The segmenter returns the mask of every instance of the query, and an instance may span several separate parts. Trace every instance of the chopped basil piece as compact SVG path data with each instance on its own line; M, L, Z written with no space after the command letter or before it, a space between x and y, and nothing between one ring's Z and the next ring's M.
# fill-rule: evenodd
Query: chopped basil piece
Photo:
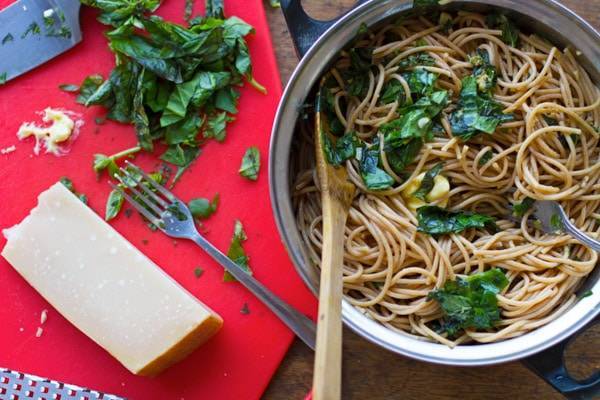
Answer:
M211 201L205 198L199 198L193 199L187 204L194 218L206 219L216 212L219 202L220 197L217 192Z
M433 167L425 174L419 187L412 195L414 197L423 201L427 202L426 196L430 193L434 186L434 181L436 176L442 171L443 167L443 163L440 162Z
M257 180L260 167L260 153L257 147L253 146L247 149L242 159L241 165L239 170L239 174L244 177L251 180L255 181Z
M440 331L452 338L457 336L465 329L487 330L494 327L495 323L500 320L500 310L498 306L497 295L510 283L504 274L498 267L485 272L477 273L464 278L459 277L454 281L447 281L443 288L429 292L428 298L438 302L444 313L444 319Z
M485 165L494 157L494 153L490 150L487 151L487 152L483 154L483 155L479 160L478 164L480 167Z
M202 268L198 267L197 266L194 270L194 274L196 278L200 278L203 275L204 271Z
M78 85L72 84L62 84L58 86L60 90L67 92L79 92L80 88Z
M550 225L551 229L555 232L560 232L564 229L563 224L559 214L553 214L550 219Z
M2 39L1 44L4 45L10 42L14 41L14 38L12 34L11 33L7 33Z
M243 270L250 274L253 274L249 266L249 258L244 251L242 244L247 238L246 233L244 232L242 223L236 219L234 227L234 233L226 256L231 259L235 263L240 266ZM225 271L223 278L223 281L228 282L237 281L229 272Z
M512 210L513 208L513 214L517 217L523 217L528 210L532 207L535 202L535 200L531 198L527 197L526 196L521 203L517 203L513 205Z
M492 232L497 232L498 228L495 223L495 218L488 216L471 212L461 211L451 211L435 206L425 206L417 209L418 231L429 234L433 236L438 236L453 233L459 233L467 229L473 228L478 229L486 229Z
M21 39L23 39L29 35L29 34L34 35L39 35L41 32L39 25L35 21L31 23L30 24L21 36Z

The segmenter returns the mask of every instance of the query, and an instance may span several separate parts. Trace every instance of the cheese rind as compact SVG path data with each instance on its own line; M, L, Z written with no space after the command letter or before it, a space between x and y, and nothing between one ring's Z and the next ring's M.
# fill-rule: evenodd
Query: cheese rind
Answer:
M97 215L61 184L57 183L38 196L38 204L21 223L3 231L8 240L1 254L34 288L68 320L117 359L133 373L141 375L154 375L184 357L219 330L223 319L196 299Z

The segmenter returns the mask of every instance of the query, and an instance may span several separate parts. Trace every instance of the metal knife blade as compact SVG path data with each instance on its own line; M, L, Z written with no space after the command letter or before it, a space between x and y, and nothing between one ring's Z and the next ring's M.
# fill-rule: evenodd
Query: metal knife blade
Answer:
M7 81L24 73L68 50L82 40L79 22L80 1L76 0L19 0L0 12L0 81Z

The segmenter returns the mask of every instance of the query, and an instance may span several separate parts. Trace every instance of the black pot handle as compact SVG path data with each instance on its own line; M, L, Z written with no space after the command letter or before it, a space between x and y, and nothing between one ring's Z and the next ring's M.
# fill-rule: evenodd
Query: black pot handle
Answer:
M340 19L343 15L328 21L315 20L306 13L301 4L301 0L281 0L280 2L283 13L298 56L301 58L323 33L331 26ZM369 0L357 0L354 7L355 7Z
M524 359L523 362L526 366L551 385L568 399L573 400L587 400L595 398L600 395L600 371L597 371L588 378L581 381L575 379L571 377L566 369L564 361L564 353L569 343L573 340L586 329L600 322L600 317L599 316L576 334L567 339L544 351Z

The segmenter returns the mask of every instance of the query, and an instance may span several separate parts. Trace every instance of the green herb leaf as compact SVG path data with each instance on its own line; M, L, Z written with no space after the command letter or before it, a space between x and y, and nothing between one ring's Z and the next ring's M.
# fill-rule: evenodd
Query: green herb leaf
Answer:
M437 236L452 233L459 233L467 229L473 228L480 229L486 229L492 232L496 232L498 228L495 223L495 218L488 216L471 212L457 211L449 211L436 206L425 206L417 209L418 231L429 234L433 236Z
M239 172L240 175L249 179L255 181L257 180L260 167L260 153L257 147L253 146L248 148L243 156Z
M281 7L280 0L269 0L270 6L274 8L279 8Z
M480 167L486 165L494 156L494 155L493 151L489 150L487 152L483 154L483 155L479 160L478 164Z
M105 212L105 220L108 221L116 217L120 211L122 207L124 202L124 198L121 191L115 189L111 191L107 200Z
M252 272L249 266L249 258L246 254L243 248L242 243L247 240L246 232L244 232L242 223L238 220L235 220L234 231L230 245L226 256L231 259L235 263L252 276ZM232 282L237 280L228 272L226 270L223 277L223 282Z
M564 227L561 219L559 215L557 214L553 214L550 219L550 226L554 232L559 232L563 231Z
M395 79L391 79L385 83L381 91L381 94L379 98L379 102L383 104L388 104L398 100L399 104L404 104L405 94L404 89L402 85L399 80Z
M427 172L423 178L419 187L412 195L414 197L423 201L427 202L426 196L430 193L434 186L434 181L436 176L442 171L443 167L443 163L440 162L433 167Z
M225 18L224 17L224 9L223 0L207 0L206 3L206 16L209 17L221 19Z
M462 79L462 88L457 109L451 114L450 121L453 135L466 141L481 133L492 134L501 123L513 120L513 114L504 114L502 105L494 101L487 94L478 94L478 84L475 76L468 76Z
M226 129L227 123L234 120L234 118L229 116L226 112L223 112L214 114L208 118L207 125L202 135L206 138L213 138L220 142L224 141L226 134Z
M523 217L528 210L532 207L535 202L535 200L531 198L527 197L526 196L521 203L514 204L512 207L513 213L514 216L519 217Z
M413 96L417 95L417 98L423 96L428 96L432 94L434 90L434 86L437 80L438 76L437 74L428 71L424 69L419 68L409 73L404 73L403 76L407 82Z
M494 66L490 63L489 54L485 49L478 48L474 55L469 55L469 62L474 66L473 71L473 75L477 83L479 91L483 93L488 93L496 86L497 80L497 72Z
M188 22L189 22L192 16L194 3L194 0L185 0L184 16L184 20Z
M0 85L2 85L6 83L7 79L7 72L2 72L4 73L0 73Z
M584 292L578 297L581 299L592 296L593 295L593 291L592 290L588 290Z
M442 289L438 289L430 292L428 298L433 299L439 303L445 315L442 327L442 332L446 333L451 337L455 337L465 329L485 330L493 328L496 322L500 320L500 311L498 307L497 295L510 283L504 274L498 267L485 272L477 273L464 278L459 277L454 281L447 282Z
M72 182L70 178L65 177L61 177L63 178L60 178L60 182L70 191L80 199L83 203L87 205L88 200L86 195L78 192L76 191Z
M394 179L384 170L379 167L379 145L378 141L375 141L371 147L361 147L357 153L357 157L359 160L359 170L364 183L369 190L376 191L389 189L394 184Z
M199 198L193 199L187 204L194 218L206 219L216 212L219 202L220 197L217 192L211 201L205 198Z
M155 11L158 7L160 3L160 0L81 0L82 4L93 7L98 8L102 11L97 20L106 25L119 26L133 22L136 17L140 17L149 12Z
M204 271L202 268L198 267L197 266L194 270L194 274L196 278L200 278L203 275Z
M4 45L10 42L14 41L14 38L12 34L10 33L8 33L2 38L1 45Z
M42 32L37 22L33 21L35 22L30 23L30 24L21 36L21 39L23 39L29 35L29 34L34 35L38 35Z
M327 162L334 166L339 166L347 160L355 157L356 153L356 149L362 146L362 141L357 137L355 132L349 132L337 139L333 145L331 138L325 132L321 132L322 137L323 149Z
M502 30L502 37L503 42L513 47L517 47L519 43L519 29L513 24L509 20L504 14L489 14L486 19L486 22L489 27L493 29L498 29Z
M435 65L435 59L428 54L424 52L422 53L414 54L408 57L403 59L397 64L400 70L405 70L414 67L421 66L431 66Z

